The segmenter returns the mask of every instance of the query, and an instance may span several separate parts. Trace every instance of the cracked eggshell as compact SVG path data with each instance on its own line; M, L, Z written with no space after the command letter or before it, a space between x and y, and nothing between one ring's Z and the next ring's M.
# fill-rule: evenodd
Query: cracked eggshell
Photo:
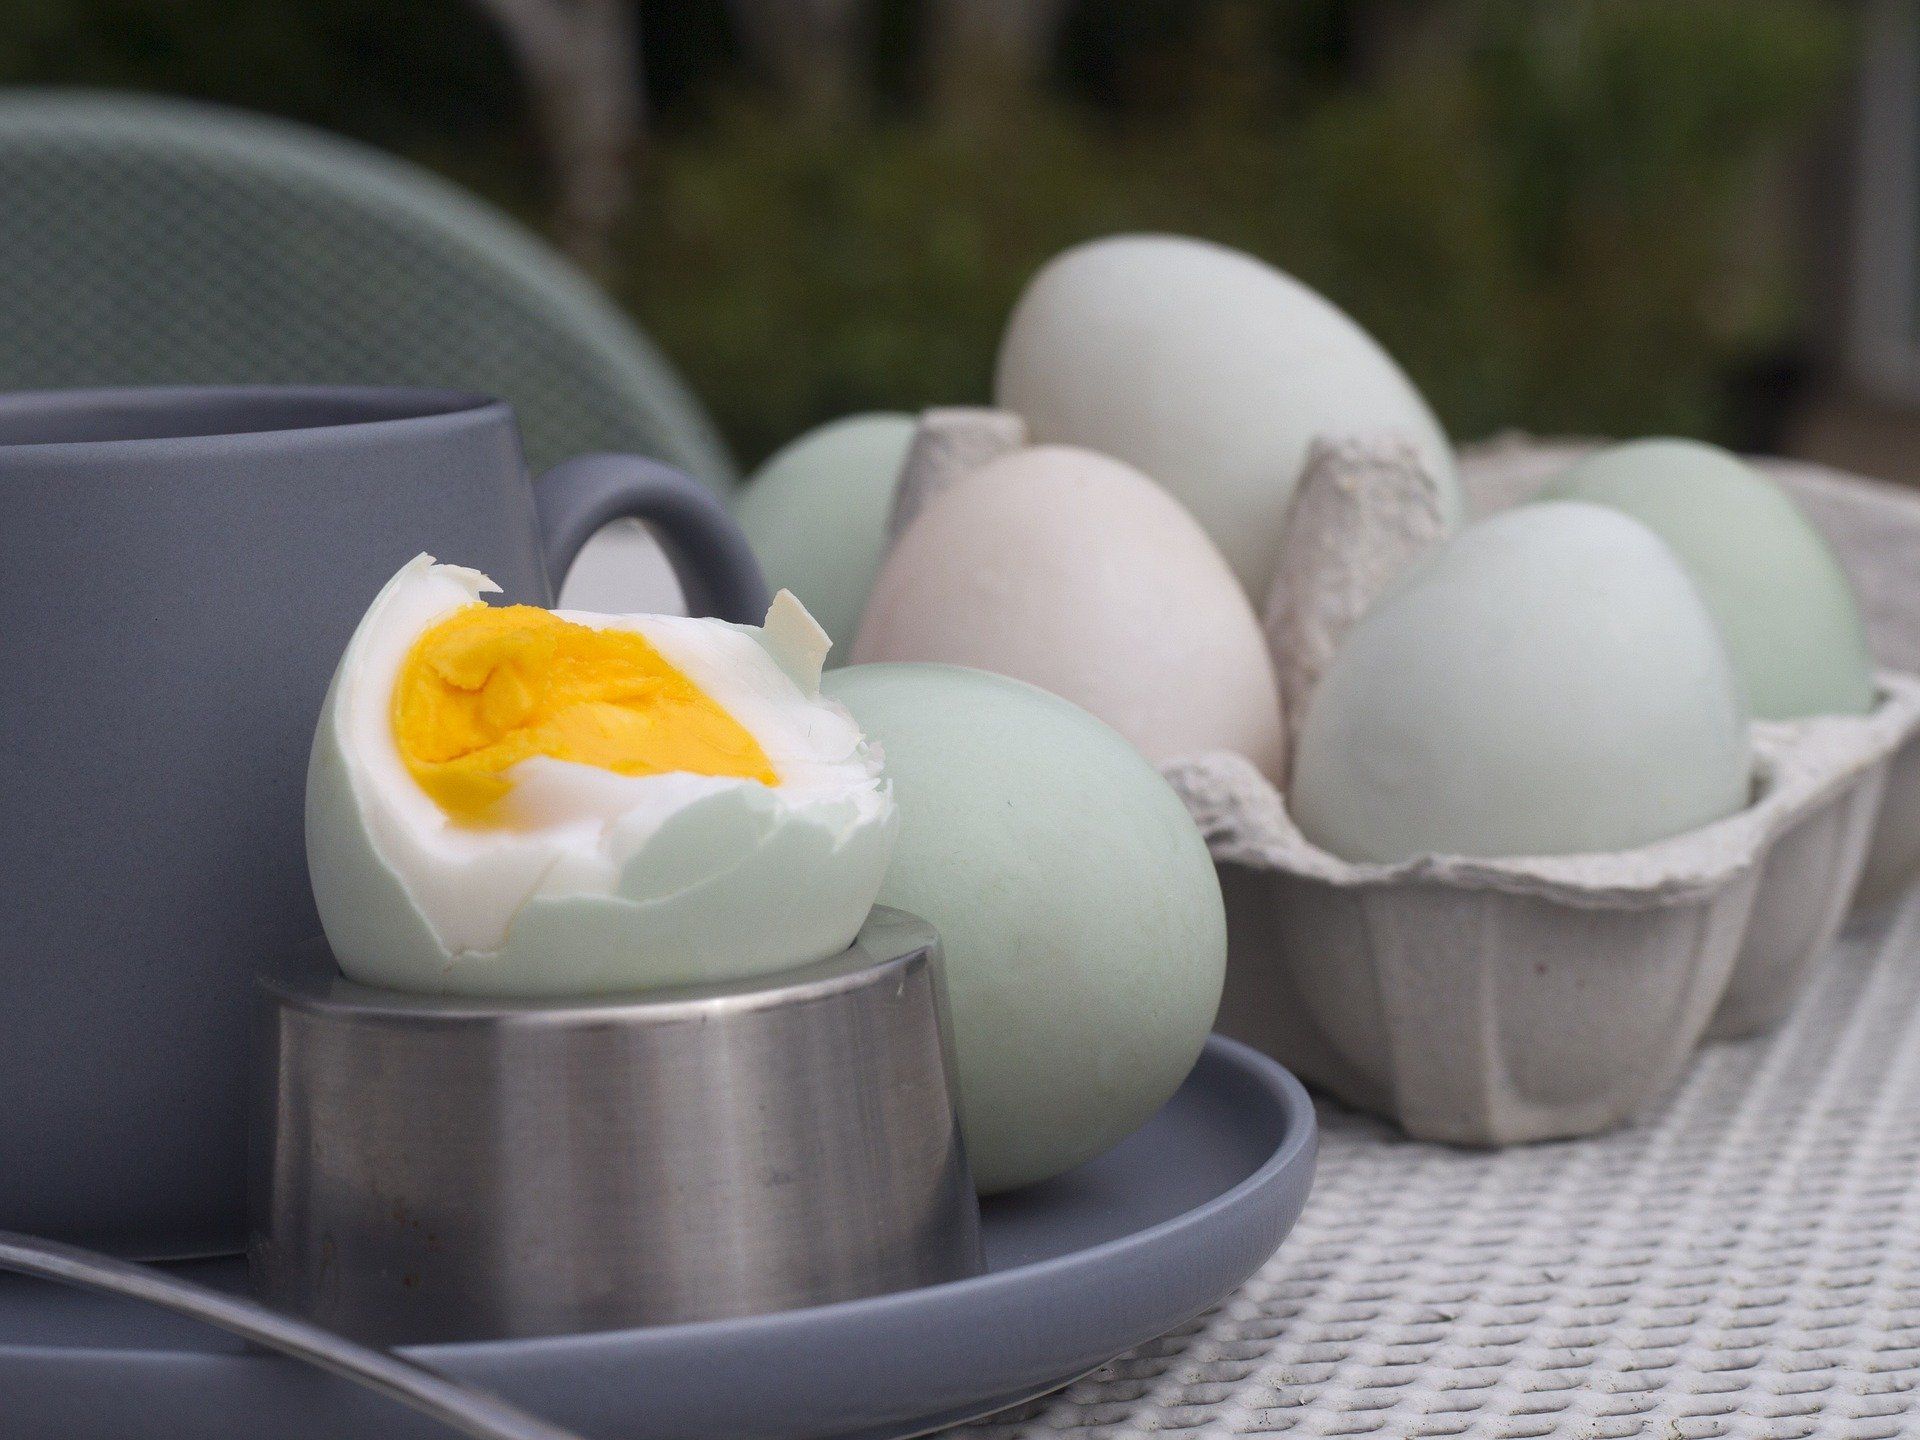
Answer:
M1293 768L1290 808L1302 832L1320 848L1350 861L1399 862L1430 854L1489 857L1559 855L1632 849L1721 819L1748 804L1753 759L1746 701L1718 629L1676 556L1648 528L1612 509L1563 501L1522 507L1469 526L1403 577L1350 632L1325 673L1307 714Z
M933 497L896 542L877 580L854 645L853 662L931 661L983 669L1025 680L1072 701L1111 725L1155 763L1185 754L1224 748L1246 756L1267 774L1278 777L1285 756L1280 697L1265 639L1244 592L1207 536L1171 497L1130 466L1086 450L1046 445L1014 452L967 475Z
M1154 478L1191 511L1222 551L1250 596L1263 603L1273 576L1286 504L1315 438L1402 436L1445 488L1452 515L1460 510L1451 448L1433 413L1395 362L1355 322L1316 292L1251 256L1207 242L1166 235L1126 235L1095 241L1063 252L1034 276L1013 312L998 353L995 403L1026 417L1035 442L1081 445L1127 462Z
M306 807L307 857L317 906L334 955L350 979L404 991L512 997L564 997L745 978L823 959L847 947L875 901L898 824L890 789L853 719L817 691L827 638L790 593L777 597L763 628L675 616L611 616L558 612L575 623L637 630L756 736L780 776L779 784L678 773L634 777L551 759L524 760L513 771L522 823L506 830L457 827L407 772L393 737L390 699L401 662L420 632L495 588L485 575L418 556L378 595L349 643L323 702L310 759Z

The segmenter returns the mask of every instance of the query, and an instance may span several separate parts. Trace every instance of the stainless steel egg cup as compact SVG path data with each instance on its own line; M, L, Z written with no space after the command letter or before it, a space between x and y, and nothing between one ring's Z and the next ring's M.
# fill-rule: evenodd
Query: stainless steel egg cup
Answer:
M368 1344L515 1337L703 1320L831 1302L964 1277L981 1270L978 1208L957 1125L951 1044L935 932L913 916L877 907L850 950L826 962L749 982L579 1001L509 1003L389 992L344 980L323 943L305 948L260 984L250 1263L262 1298Z

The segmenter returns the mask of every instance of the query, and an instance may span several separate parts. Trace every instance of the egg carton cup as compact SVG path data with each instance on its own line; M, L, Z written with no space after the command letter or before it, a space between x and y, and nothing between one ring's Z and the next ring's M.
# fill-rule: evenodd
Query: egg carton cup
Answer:
M1875 658L1882 667L1920 674L1920 579L1912 560L1920 551L1920 491L1804 462L1754 456L1752 462L1785 486L1834 549L1854 586ZM1911 737L1895 752L1885 779L1878 818L1869 840L1855 903L1865 907L1893 899L1920 873L1920 737ZM1589 438L1541 440L1519 433L1508 433L1462 450L1460 477L1469 513L1477 517L1529 499L1549 477L1605 442Z
M1771 750L1779 769L1779 784L1789 793L1785 819L1766 854L1749 927L1726 991L1706 1034L1708 1039L1733 1039L1761 1033L1783 1022L1804 987L1814 961L1837 938L1857 892L1894 756L1920 732L1920 677L1885 670L1877 676L1878 701L1865 716L1825 716L1791 723L1773 722L1756 725L1756 743Z
M1244 758L1222 752L1175 761L1165 771L1207 837L1228 903L1229 965L1221 1028L1269 1052L1345 1102L1392 1119L1414 1137L1483 1146L1583 1135L1623 1124L1667 1092L1708 1033L1747 1034L1780 1018L1846 914L1890 754L1920 726L1920 681L1889 674L1871 715L1756 727L1755 800L1736 815L1680 836L1622 852L1508 859L1431 856L1393 865L1347 862L1316 847L1294 825L1280 793Z
M1311 444L1285 516L1274 577L1262 613L1283 699L1288 759L1295 753L1311 698L1344 637L1378 597L1411 564L1443 542L1450 528L1450 506L1440 483L1415 446L1400 436L1322 437Z

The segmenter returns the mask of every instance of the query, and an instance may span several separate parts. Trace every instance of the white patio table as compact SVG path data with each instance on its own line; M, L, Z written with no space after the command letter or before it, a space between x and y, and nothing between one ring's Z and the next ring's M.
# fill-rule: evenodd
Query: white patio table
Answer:
M1446 1437L1707 1440L1711 1437L1878 1439L1920 1434L1920 894L1853 925L1784 1029L1770 1038L1706 1047L1680 1090L1647 1122L1599 1139L1476 1152L1407 1141L1385 1126L1323 1101L1320 1176L1301 1223L1273 1259L1234 1299L1180 1331L1106 1366L1055 1396L965 1431L966 1440L1010 1440L1066 1434Z

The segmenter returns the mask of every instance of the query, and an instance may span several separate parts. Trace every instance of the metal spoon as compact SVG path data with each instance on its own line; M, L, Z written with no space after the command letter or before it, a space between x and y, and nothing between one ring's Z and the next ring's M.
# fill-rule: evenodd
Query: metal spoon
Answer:
M0 1269L149 1303L203 1322L328 1371L420 1411L474 1440L581 1440L576 1435L537 1418L495 1396L449 1378L428 1367L389 1352L369 1348L246 1299L175 1277L150 1266L128 1262L66 1244L0 1230Z

